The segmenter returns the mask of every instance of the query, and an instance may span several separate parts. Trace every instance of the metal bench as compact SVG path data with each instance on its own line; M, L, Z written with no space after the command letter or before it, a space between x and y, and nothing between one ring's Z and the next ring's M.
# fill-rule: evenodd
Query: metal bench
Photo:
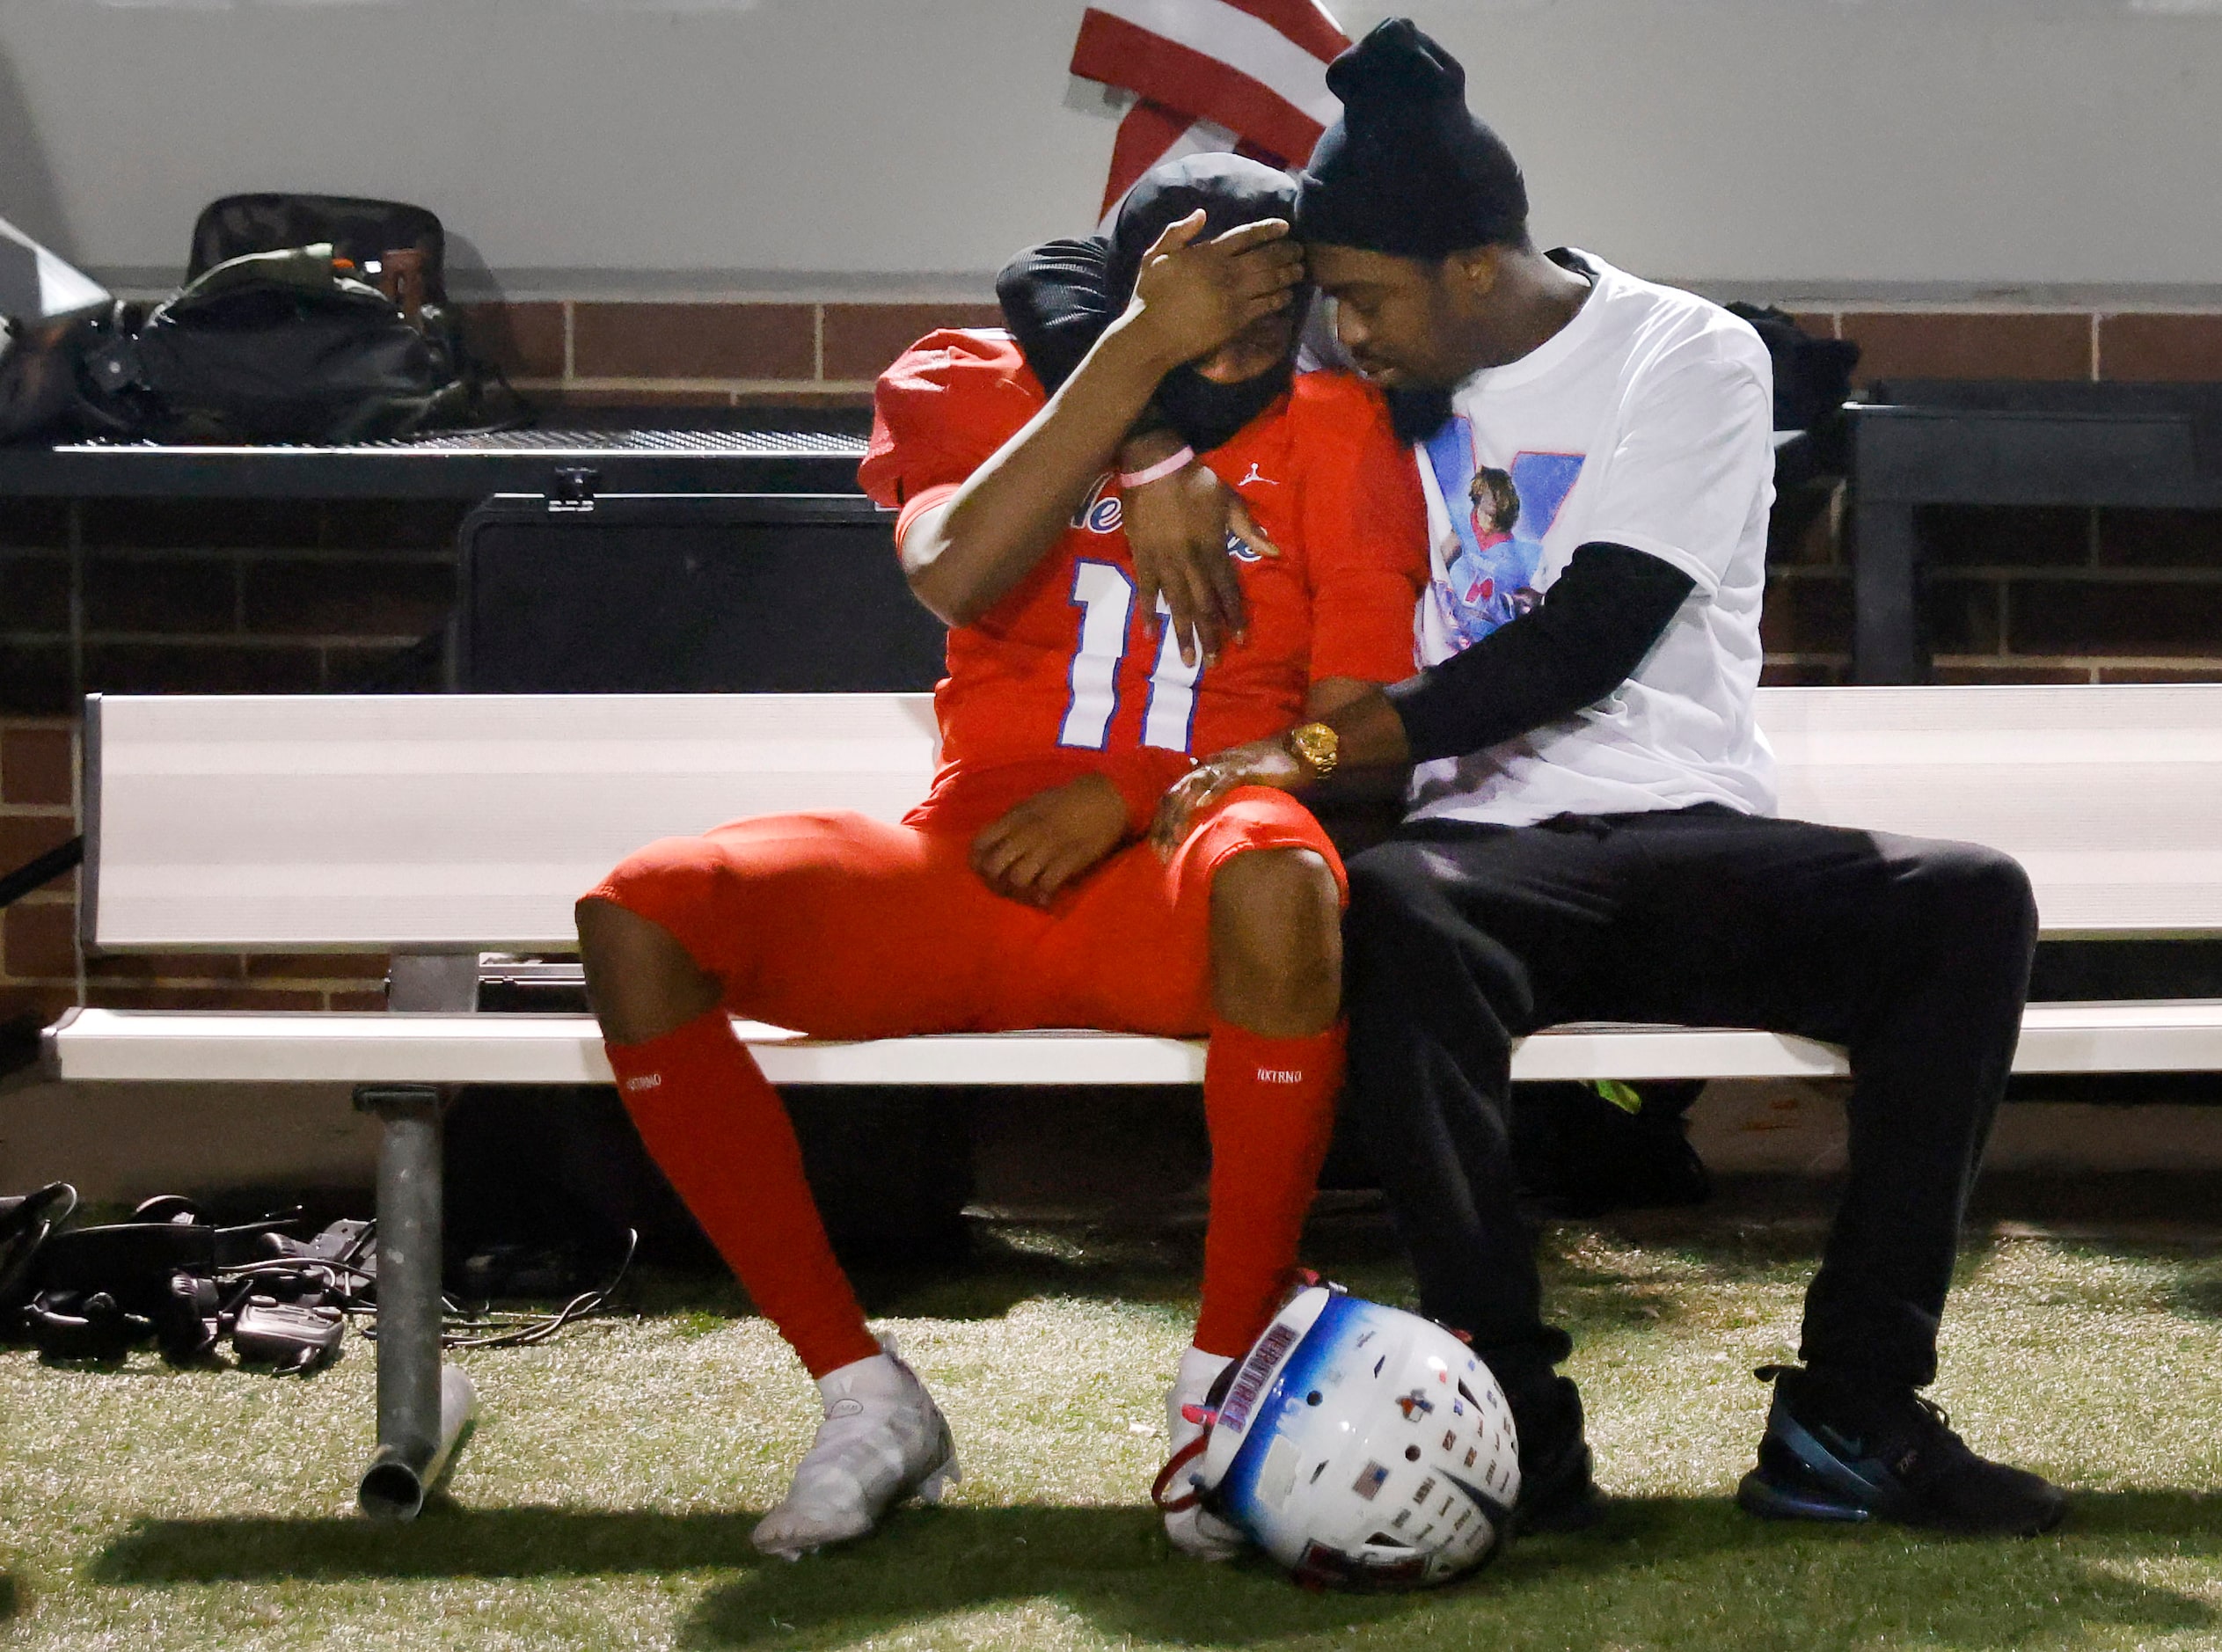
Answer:
M568 951L574 898L634 846L741 815L839 808L894 819L925 792L936 755L932 701L924 695L94 698L88 703L85 941L95 951L367 951L393 954L389 1013L73 1011L45 1034L48 1068L62 1080L346 1081L384 1122L377 1195L381 1256L377 1452L360 1487L367 1512L408 1518L446 1464L477 1403L467 1378L439 1356L440 1105L445 1085L609 1081L590 1018L474 1012L479 953ZM1763 690L1759 714L1780 758L1782 812L1811 819L1990 844L2017 855L2035 879L2046 936L2143 939L2222 933L2222 686ZM1179 1084L1201 1081L1200 1043L1072 1030L827 1044L743 1023L770 1078L788 1085ZM1842 1051L1807 1040L1747 1030L1589 1026L1549 1029L1521 1042L1516 1079L1830 1077L1847 1071ZM2032 1005L2015 1064L2021 1073L2222 1070L2222 1000Z

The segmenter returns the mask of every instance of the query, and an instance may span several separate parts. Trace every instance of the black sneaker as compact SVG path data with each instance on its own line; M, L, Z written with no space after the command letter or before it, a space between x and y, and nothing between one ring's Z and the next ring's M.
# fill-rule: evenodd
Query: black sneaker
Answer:
M1508 1397L1519 1437L1521 1486L1512 1520L1517 1532L1569 1532L1590 1528L1604 1517L1604 1501L1592 1479L1592 1457L1583 1435L1584 1415L1578 1388L1570 1378L1552 1376L1538 1386Z
M1740 1482L1736 1502L1749 1513L1765 1517L1851 1523L1878 1519L1971 1535L2034 1536L2057 1527L2067 1509L2065 1493L2036 1474L1977 1456L1950 1428L1944 1409L1909 1389L1867 1389L1797 1366L1766 1366L1756 1373L1776 1385L1757 1467Z

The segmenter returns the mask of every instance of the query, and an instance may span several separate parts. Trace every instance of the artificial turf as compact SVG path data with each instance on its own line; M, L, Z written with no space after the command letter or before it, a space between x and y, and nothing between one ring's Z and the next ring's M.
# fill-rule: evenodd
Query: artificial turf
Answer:
M172 1373L149 1355L112 1370L54 1368L19 1350L0 1355L0 1644L29 1648L2222 1648L2222 1260L2196 1235L2126 1242L1978 1235L1964 1255L1937 1393L1971 1442L2071 1484L2078 1499L2060 1534L2024 1543L1758 1524L1731 1506L1767 1400L1751 1368L1793 1352L1800 1295L1820 1237L1810 1219L1751 1219L1721 1209L1553 1231L1552 1297L1570 1325L1612 1517L1593 1533L1524 1541L1477 1578L1429 1595L1370 1598L1302 1593L1260 1561L1213 1568L1169 1558L1144 1500L1161 1450L1160 1393L1192 1313L1193 1243L1008 1227L984 1233L970 1268L873 1283L871 1304L942 1399L967 1471L948 1505L905 1510L870 1541L793 1565L756 1557L746 1537L811 1431L810 1393L771 1331L713 1286L650 1279L632 1292L633 1312L576 1328L552 1346L465 1356L488 1409L442 1504L409 1527L372 1527L350 1512L351 1482L369 1445L373 1363L359 1341L338 1367L305 1382L223 1370ZM1315 1247L1356 1290L1399 1300L1409 1286L1377 1228L1315 1233Z

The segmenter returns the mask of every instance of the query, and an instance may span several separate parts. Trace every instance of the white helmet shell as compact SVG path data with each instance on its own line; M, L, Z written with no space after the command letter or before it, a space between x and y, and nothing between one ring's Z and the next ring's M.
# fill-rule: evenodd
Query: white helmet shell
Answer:
M1417 1315L1313 1285L1291 1298L1240 1363L1219 1407L1196 1481L1210 1489L1210 1503L1305 1583L1355 1587L1414 1587L1441 1583L1482 1564L1501 1545L1520 1487L1517 1432L1501 1390L1487 1367L1448 1330Z

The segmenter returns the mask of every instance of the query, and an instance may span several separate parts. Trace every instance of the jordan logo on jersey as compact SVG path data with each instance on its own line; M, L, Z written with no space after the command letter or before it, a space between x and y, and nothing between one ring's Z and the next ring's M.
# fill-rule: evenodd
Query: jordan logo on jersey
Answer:
M1107 471L1099 477L1081 505L1073 515L1070 525L1072 529L1097 534L1108 534L1119 530L1122 522L1122 502L1120 495L1113 490L1114 474Z
M1229 554L1239 561L1255 565L1262 559L1261 553L1255 551L1239 536L1230 530L1226 537L1226 545ZM1263 477L1255 461L1250 464L1246 473L1234 485L1239 488L1254 483L1265 486L1277 486L1278 483L1272 479Z

